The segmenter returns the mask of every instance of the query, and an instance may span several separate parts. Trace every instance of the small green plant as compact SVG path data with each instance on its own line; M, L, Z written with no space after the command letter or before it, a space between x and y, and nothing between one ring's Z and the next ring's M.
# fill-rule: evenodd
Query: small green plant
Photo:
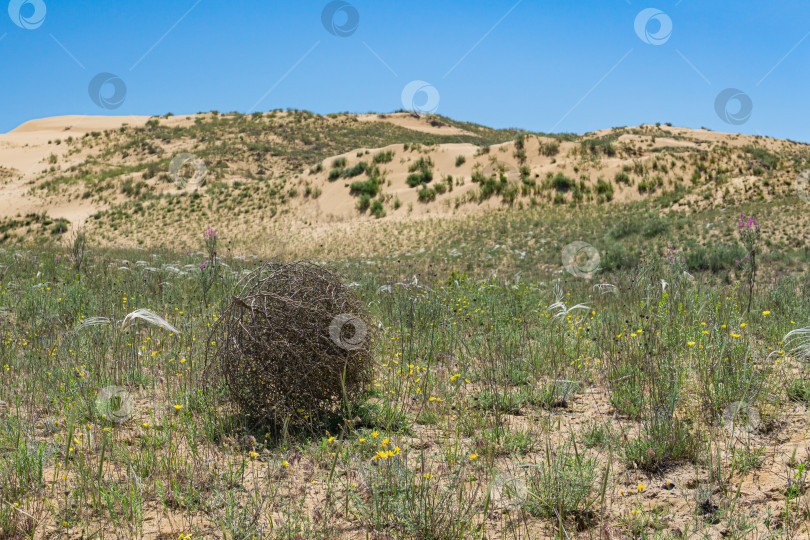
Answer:
M381 164L388 163L392 161L395 153L392 149L387 151L382 151L374 155L372 162L375 164Z
M618 173L614 176L614 178L615 182L624 184L629 185L631 184L631 180L629 174L626 174L628 173L623 171Z
M406 179L407 184L411 187L417 187L429 183L433 180L433 161L428 157L420 157L419 159L410 165L408 170L411 174Z
M549 518L561 524L574 518L586 524L593 519L593 509L598 500L598 492L596 486L597 471L599 466L596 461L582 456L575 446L568 445L552 450L547 447L544 461L536 465L529 478L526 508L531 514Z
M764 462L767 456L767 451L766 447L762 446L753 449L747 446L734 450L731 463L732 470L739 472L743 477L752 471L758 469Z
M745 260L741 261L744 271L747 275L748 293L748 299L746 313L750 312L758 267L757 264L757 256L760 249L759 244L760 232L760 228L755 217L750 217L746 222L744 214L741 213L738 229L743 246L746 252Z
M598 179L595 189L597 195L604 197L606 201L611 201L614 196L614 189L612 184L601 179Z
M583 442L587 448L591 448L604 447L609 441L611 436L609 427L603 422L596 420L587 424L582 434Z
M376 218L380 218L385 217L386 213L384 209L383 204L380 200L375 200L371 203L370 210L370 214Z
M559 192L568 192L574 185L574 181L567 177L561 173L558 173L551 181L551 186Z
M372 197L367 193L362 193L359 198L356 206L359 211L364 212L370 208L371 204Z
M433 187L429 187L425 186L418 191L418 195L419 201L424 202L429 202L435 200L437 195L437 191Z
M555 142L549 142L547 143L541 143L539 147L539 154L547 157L551 157L555 156L559 153L560 147L559 143Z
M802 379L793 379L790 383L787 389L787 396L791 399L797 402L810 403L810 381Z
M81 271L83 265L85 260L87 251L86 249L87 243L87 239L85 231L81 228L80 228L75 231L70 247L70 259L77 273Z
M342 174L343 178L352 178L358 176L367 172L371 169L368 163L363 161L361 161L353 166L344 170Z

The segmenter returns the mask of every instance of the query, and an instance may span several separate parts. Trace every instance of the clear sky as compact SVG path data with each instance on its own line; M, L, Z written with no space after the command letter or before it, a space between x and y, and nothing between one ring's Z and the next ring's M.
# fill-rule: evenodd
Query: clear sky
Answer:
M0 33L0 133L31 119L66 114L185 114L211 110L249 112L288 107L316 112L388 112L402 108L414 108L495 127L514 127L547 132L576 132L653 122L810 141L810 4L809 0L753 1L670 0L442 1L415 0L279 1L260 0L0 0Z

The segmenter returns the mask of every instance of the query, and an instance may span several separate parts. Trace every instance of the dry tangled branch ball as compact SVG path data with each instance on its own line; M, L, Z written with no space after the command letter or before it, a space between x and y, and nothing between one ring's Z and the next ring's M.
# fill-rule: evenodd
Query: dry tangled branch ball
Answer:
M267 263L243 279L236 287L236 293L214 326L213 348L208 351L206 369L225 385L231 399L240 410L251 418L275 421L314 415L326 411L336 411L345 400L353 400L370 384L373 368L372 347L375 330L365 307L354 292L344 285L337 274L313 264L300 263Z

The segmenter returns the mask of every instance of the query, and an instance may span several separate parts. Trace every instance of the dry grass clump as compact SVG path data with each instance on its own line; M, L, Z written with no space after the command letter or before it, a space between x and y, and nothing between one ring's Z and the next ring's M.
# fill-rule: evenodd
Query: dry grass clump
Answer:
M337 274L313 264L300 262L285 264L271 262L263 265L242 280L236 287L236 293L214 327L214 350L208 353L208 367L225 386L231 399L243 413L252 418L277 422L306 418L327 411L337 411L342 403L354 400L368 385L372 376L372 347L374 333L367 310L354 292L344 285Z

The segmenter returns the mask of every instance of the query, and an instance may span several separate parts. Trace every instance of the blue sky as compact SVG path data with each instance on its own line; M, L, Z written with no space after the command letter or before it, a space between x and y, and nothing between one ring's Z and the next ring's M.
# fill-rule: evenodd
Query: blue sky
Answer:
M223 112L298 108L318 112L385 112L403 108L403 89L415 80L422 91L404 105L495 127L515 127L544 132L580 132L639 123L668 122L687 127L765 135L810 142L810 4L805 0L784 0L778 3L704 0L504 1L350 0L338 5L324 1L168 0L111 1L72 0L11 0L9 10L0 9L0 133L33 118L70 114L179 114L215 110ZM114 74L119 91L111 84L101 84L102 99L91 99L89 85L100 72ZM327 5L334 14L327 29L322 16ZM717 97L730 87L732 96L718 106ZM105 110L103 99L113 100Z

